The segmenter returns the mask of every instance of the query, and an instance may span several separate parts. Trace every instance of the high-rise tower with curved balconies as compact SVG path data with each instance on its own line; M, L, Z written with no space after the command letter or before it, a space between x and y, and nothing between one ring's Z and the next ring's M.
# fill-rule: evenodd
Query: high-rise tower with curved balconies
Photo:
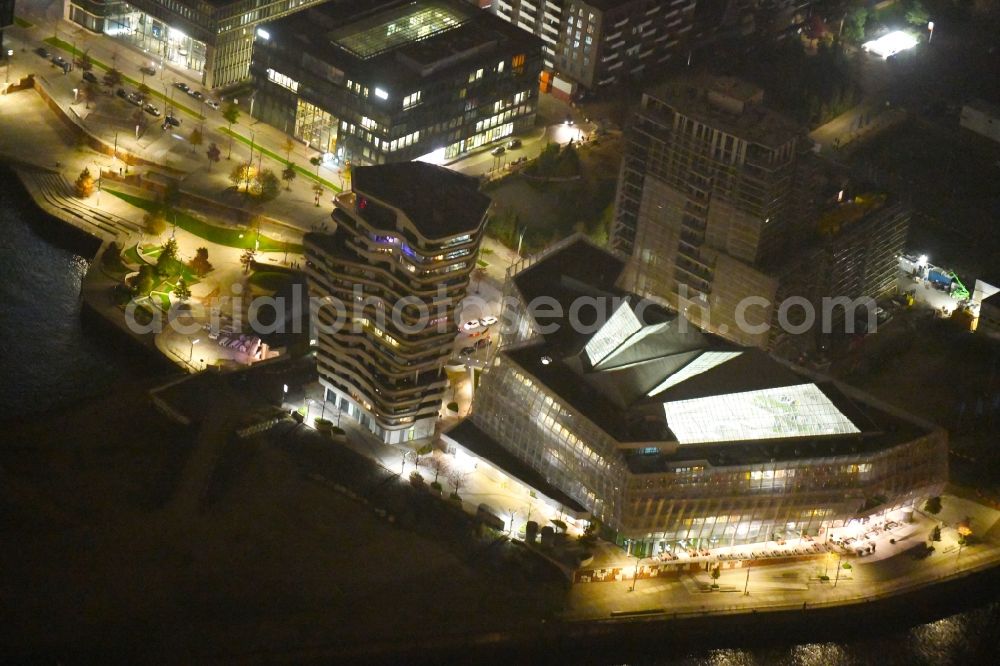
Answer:
M451 353L457 326L456 309L466 294L475 264L491 200L480 192L477 180L428 163L413 162L354 168L352 189L336 196L332 232L307 234L305 242L314 324L318 330L317 370L328 401L391 444L432 435L447 383L444 367Z

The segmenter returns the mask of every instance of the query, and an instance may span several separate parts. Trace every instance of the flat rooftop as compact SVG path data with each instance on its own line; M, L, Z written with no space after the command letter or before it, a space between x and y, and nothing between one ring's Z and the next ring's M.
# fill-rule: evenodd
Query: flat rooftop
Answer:
M479 179L458 173L444 167L417 161L354 168L352 175L352 188L358 196L367 195L403 211L422 234L429 239L442 239L466 233L477 233L483 223L485 214L491 204L491 199L479 191Z
M704 123L734 136L770 148L777 148L805 134L804 129L795 122L758 102L759 88L747 82L727 77L693 76L677 79L651 88L645 95L662 103L676 112ZM739 113L710 100L710 94L726 98L743 107ZM645 108L640 113L658 113L652 109Z

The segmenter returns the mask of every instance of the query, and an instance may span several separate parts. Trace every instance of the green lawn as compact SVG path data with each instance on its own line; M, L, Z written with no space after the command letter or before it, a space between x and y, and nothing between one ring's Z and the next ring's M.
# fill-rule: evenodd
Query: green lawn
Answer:
M182 212L176 212L172 216L178 227L216 244L245 249L253 248L256 240L256 233L252 231L226 228L212 225ZM261 234L259 238L261 251L287 251L291 253L303 253L302 244L281 242ZM159 207L159 203L153 200L127 194L110 189L103 190L142 210L151 211Z
M170 301L169 294L164 292L154 290L150 295L151 300L157 304L162 311L168 311L171 305Z
M20 17L14 16L14 21L16 25L22 28L29 28L34 27L32 23Z
M251 140L222 125L219 129L223 133L228 135L248 146L253 145L254 148L260 150L266 155L284 165L288 163L285 158L266 148L262 148L259 144L251 143ZM342 188L319 176L311 170L293 163L293 167L296 172L337 192L342 191Z
M132 245L124 250L123 256L129 263L141 266L146 263L140 256L137 250L137 245Z
M204 120L204 116L193 110L183 105L173 101L162 93L155 90L153 86L149 86L152 96L157 98L166 104L178 110L183 111L197 119ZM68 52L76 58L84 52L74 47L73 45L57 37L49 37L44 40L45 43ZM106 70L112 69L110 66L91 57L91 62L95 68ZM137 88L141 82L122 73L123 82L128 83Z

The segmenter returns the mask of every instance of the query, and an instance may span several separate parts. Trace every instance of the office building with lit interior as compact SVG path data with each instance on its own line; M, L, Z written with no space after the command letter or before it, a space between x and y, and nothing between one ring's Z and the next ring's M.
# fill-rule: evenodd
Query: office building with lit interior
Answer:
M382 2L368 11L333 3L260 26L251 71L257 91L251 114L338 160L364 164L380 164L421 158L438 163L534 127L541 53L541 41L459 0L397 1Z
M185 70L192 76L200 76L203 84L210 88L223 87L245 80L248 74L255 27L262 21L275 19L320 3L325 0L133 0L126 2L115 0L64 0L64 17L91 31L115 37L145 52L157 67L169 66ZM330 0L339 3L352 0Z
M351 190L336 195L332 231L305 235L308 283L315 308L311 314L318 332L317 370L328 401L390 444L432 435L448 382L443 368L451 354L457 328L456 308L465 296L478 254L490 201L478 188L478 180L422 161L354 168ZM337 302L344 313L338 326Z
M849 387L779 361L760 349L735 345L697 329L680 316L618 289L624 261L578 237L515 267L506 287L505 337L475 395L470 420L461 424L461 436L489 440L518 458L625 539L638 543L637 553L650 554L679 546L716 547L803 535L822 537L829 530L910 506L941 491L947 476L947 433Z

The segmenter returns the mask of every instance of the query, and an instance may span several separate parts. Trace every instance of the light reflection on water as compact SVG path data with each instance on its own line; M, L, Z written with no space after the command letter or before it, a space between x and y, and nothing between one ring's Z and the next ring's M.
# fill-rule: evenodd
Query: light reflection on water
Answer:
M129 357L115 340L104 340L102 335L82 330L80 315L80 285L88 267L87 259L71 251L53 244L41 236L33 216L40 215L22 191L7 186L0 188L0 420L44 411L108 389L122 376L137 369L134 357ZM13 178L12 174L0 171L0 178Z

